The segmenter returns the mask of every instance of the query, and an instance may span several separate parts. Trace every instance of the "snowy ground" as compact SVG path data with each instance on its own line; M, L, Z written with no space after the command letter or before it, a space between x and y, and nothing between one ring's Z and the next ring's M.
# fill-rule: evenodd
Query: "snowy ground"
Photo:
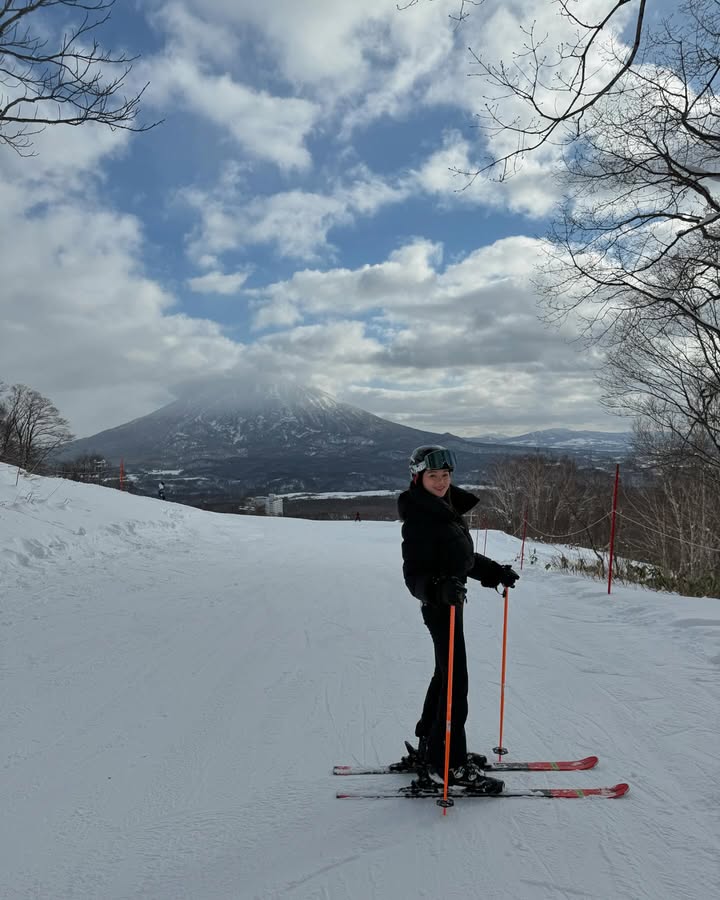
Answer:
M398 524L321 522L225 516L59 480L21 477L0 465L0 897L10 900L218 900L227 898L349 900L444 898L495 900L707 900L720 896L720 736L720 600L690 599L619 587L609 599L601 583L526 566L511 599L505 726L510 758L562 758L598 753L601 765L591 772L508 775L511 784L579 786L630 781L632 790L623 800L469 801L444 816L432 801L339 801L334 790L354 783L329 775L333 763L384 763L398 757L415 724L431 667L431 642L400 576ZM502 600L473 584L465 617L471 670L469 739L472 749L485 752L497 742ZM505 562L515 559L519 543L506 535L489 533L487 553ZM356 787L379 783L356 778Z

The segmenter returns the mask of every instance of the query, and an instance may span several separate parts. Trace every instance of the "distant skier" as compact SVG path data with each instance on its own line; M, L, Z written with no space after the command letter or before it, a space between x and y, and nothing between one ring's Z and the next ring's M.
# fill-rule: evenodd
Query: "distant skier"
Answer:
M434 643L435 667L415 733L419 740L419 753L433 773L444 777L450 622L449 606L455 606L454 654L449 774L450 784L469 785L489 793L502 791L503 782L485 776L482 766L485 760L467 752L465 727L468 711L468 676L463 624L463 605L466 600L466 577L478 579L484 587L496 588L501 585L512 588L520 576L508 565L502 565L474 551L472 538L462 516L479 502L478 497L450 483L456 462L454 453L444 447L431 445L417 448L410 458L411 485L398 497L398 510L402 525L403 573L408 590L421 602L421 613Z
M361 517L359 512L360 511L356 512L354 521L357 522L361 522Z
M158 485L158 498L162 500L166 500L165 487L164 482L160 481Z

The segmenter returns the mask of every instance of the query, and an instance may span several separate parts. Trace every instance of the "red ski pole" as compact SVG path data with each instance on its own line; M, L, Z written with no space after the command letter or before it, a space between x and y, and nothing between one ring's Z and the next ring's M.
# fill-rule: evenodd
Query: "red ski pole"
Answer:
M504 710L505 688L506 664L507 629L508 617L509 594L509 588L505 587L504 594L504 618L502 648L501 679L499 745L492 751L497 753L499 758L508 752L503 746L503 730Z
M448 788L451 730L452 696L454 652L455 606L451 604L450 609L449 646L448 659L448 679L446 725L445 748L444 781L443 799L437 799L437 804L443 808L443 815L447 815L447 808L454 805L452 798L448 798Z

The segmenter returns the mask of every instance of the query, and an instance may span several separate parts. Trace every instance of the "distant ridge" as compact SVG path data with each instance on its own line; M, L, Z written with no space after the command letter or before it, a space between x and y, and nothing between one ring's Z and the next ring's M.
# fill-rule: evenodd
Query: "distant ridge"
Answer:
M517 447L521 446L560 450L592 450L597 452L618 453L628 452L633 438L632 432L609 432L567 429L543 429L512 437L494 434L467 438L470 442L499 444Z

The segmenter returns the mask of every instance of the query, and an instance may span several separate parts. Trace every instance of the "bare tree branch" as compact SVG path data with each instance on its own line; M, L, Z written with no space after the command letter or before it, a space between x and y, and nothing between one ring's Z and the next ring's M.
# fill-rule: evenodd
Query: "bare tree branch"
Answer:
M459 4L459 9L457 15L449 14L449 18L456 22L455 28L458 28L471 14L467 7L480 7L485 0L456 0ZM396 6L399 11L403 11L418 5L421 0L410 0L403 4L398 3ZM433 2L433 0L428 0L428 2Z
M104 50L94 35L108 22L115 0L98 0L94 2L79 0L4 0L0 6L0 142L22 155L29 155L32 147L32 138L47 126L61 124L75 126L93 122L120 129L139 132L148 130L159 123L137 123L139 105L147 85L126 96L124 89L136 57ZM70 30L58 35L54 44L42 35L60 30L54 7L82 11L83 15Z
M608 348L604 383L606 403L613 410L638 416L668 440L668 444L720 474L720 83L720 3L716 0L683 0L665 19L649 25L646 0L616 0L598 21L583 21L571 0L555 0L565 23L573 27L574 36L555 43L533 25L520 29L521 46L509 62L492 63L475 52L472 59L495 96L487 100L480 121L488 137L490 157L480 169L464 172L469 184L483 172L503 180L515 172L525 156L550 147L558 161L556 173L564 195L547 238L548 255L536 282L550 322L574 314L584 337ZM608 33L632 7L628 45L610 42ZM493 140L511 137L514 147L492 155Z
M515 53L512 65L488 62L470 47L469 52L479 71L471 73L471 77L479 77L501 93L485 104L485 112L479 115L480 127L489 134L508 133L518 137L516 149L490 158L486 164L473 172L462 172L472 181L482 173L499 171L498 177L501 182L515 172L517 166L524 156L537 150L550 141L563 126L569 127L559 142L573 141L581 134L584 115L604 98L611 96L626 74L631 71L641 49L644 29L646 0L638 0L633 42L624 57L616 60L616 71L608 78L596 84L599 71L590 65L590 56L598 40L622 8L636 0L617 0L609 11L599 22L586 24L581 22L569 9L568 0L558 0L562 15L580 28L575 42L562 42L550 60L544 49L547 37L536 37L534 25L522 30L526 40L523 51ZM527 121L506 117L505 111L509 97L520 100L531 116ZM555 108L555 101L564 93L568 98L559 112ZM567 75L562 71L569 63L571 68Z

